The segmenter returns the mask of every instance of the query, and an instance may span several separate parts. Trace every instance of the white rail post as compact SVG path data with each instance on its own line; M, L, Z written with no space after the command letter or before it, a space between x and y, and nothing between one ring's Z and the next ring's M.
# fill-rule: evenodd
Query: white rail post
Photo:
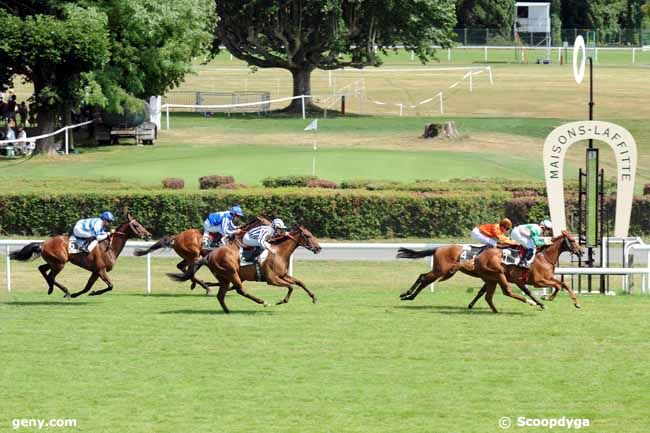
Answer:
M484 61L487 62L488 60L488 49L487 44L484 48Z
M633 47L632 50L632 63L635 64L636 62L636 48Z
M411 51L411 61L414 61L414 51Z
M451 48L448 48L447 52L448 56L448 62L451 62Z
M328 87L331 88L332 86L332 70L329 70L328 73Z
M149 252L146 257L146 290L147 294L151 294L151 255Z
M11 270L10 253L10 249L9 245L6 245L6 280L7 292L11 293Z
M169 109L169 105L166 105L166 129L169 130L170 128L170 122Z
M490 86L494 85L493 84L493 81L492 70L491 66L490 66L487 68L490 82Z
M403 104L401 103L396 105L400 106L399 107L399 116L402 117L403 115Z
M66 126L65 131L65 154L68 155L69 153L69 130Z
M305 95L301 95L302 107L302 118L303 120L306 119L305 104Z
M473 92L473 73L471 70L469 73L469 88L470 92Z
M440 113L443 114L444 114L443 97L443 93L441 92L439 92L440 102Z
M292 254L289 260L289 265L288 272L289 276L293 276L294 259Z

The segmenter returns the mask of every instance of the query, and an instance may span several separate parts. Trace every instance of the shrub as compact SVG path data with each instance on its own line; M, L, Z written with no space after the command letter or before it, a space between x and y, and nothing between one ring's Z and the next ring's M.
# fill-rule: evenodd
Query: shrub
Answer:
M313 179L308 181L307 186L308 187L313 188L317 188L336 189L338 185L334 182L328 180L322 179Z
M199 185L201 190L209 189L213 189L218 188L226 184L233 184L235 179L231 176L225 176L213 175L211 176L204 176L199 178Z
M233 183L228 183L219 186L219 189L231 190L240 189L246 188L247 186L243 184Z
M266 178L262 180L262 184L266 187L270 188L289 187L304 187L308 186L309 181L317 179L312 176L284 176L282 177L278 177Z
M168 189L183 189L185 185L183 179L177 178L166 178L162 180L162 182L163 188Z
M645 184L643 190L643 194L646 195L650 195L650 184Z
M162 190L157 192L112 194L105 193L45 195L39 194L20 194L0 195L0 228L13 235L40 236L68 233L77 218L95 215L106 209L113 210L118 220L124 220L123 210L127 209L155 236L174 234L191 227L200 227L207 214L215 209L226 209L234 203L240 203L247 215L281 215L288 225L303 224L319 237L350 239L380 238L389 236L426 238L443 236L466 237L476 224L497 221L505 215L516 224L538 221L549 214L545 197L530 197L512 198L510 193L469 193L440 195L418 192L386 192L284 188L275 190L261 189L220 190L205 192L193 192ZM650 234L650 197L641 197L634 200L631 230L632 235ZM576 200L569 199L567 205L567 220L571 228L576 214ZM616 201L610 198L606 202L606 213L613 220Z

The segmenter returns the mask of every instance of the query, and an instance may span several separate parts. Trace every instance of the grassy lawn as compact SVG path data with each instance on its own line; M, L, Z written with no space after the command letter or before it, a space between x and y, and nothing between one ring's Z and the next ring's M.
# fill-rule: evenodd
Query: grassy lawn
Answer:
M174 269L172 259L153 259L153 295L143 295L144 260L123 258L112 275L117 290L101 297L63 301L58 291L48 298L34 263L14 265L14 292L0 294L0 350L2 356L0 430L9 432L14 418L76 418L76 432L397 432L498 432L497 422L501 416L539 418L590 418L590 432L647 432L648 383L650 376L643 360L650 348L645 331L650 298L635 296L582 296L583 310L576 310L563 294L543 312L498 295L494 299L502 314L493 316L482 301L474 312L464 309L478 283L463 277L439 284L434 295L425 290L414 303L400 303L397 295L426 267L426 263L298 262L295 270L319 296L320 303L312 306L303 292L295 292L289 305L264 309L234 294L226 299L235 314L223 316L214 300L167 280L163 273ZM284 291L250 283L249 290L270 302L282 298ZM61 281L78 290L87 276L79 270L65 269Z

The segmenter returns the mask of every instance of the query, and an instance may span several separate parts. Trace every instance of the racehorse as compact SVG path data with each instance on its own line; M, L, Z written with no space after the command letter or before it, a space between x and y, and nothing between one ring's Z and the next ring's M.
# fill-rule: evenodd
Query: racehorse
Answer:
M554 287L554 293L547 299L553 301L561 288L565 288L572 299L576 308L581 308L572 290L564 283L554 278L554 269L558 262L561 253L567 251L573 254L580 254L581 248L570 234L562 230L562 234L552 239L550 245L542 247L536 256L529 270L513 265L503 266L501 258L502 253L500 248L492 248L484 250L472 261L461 261L460 257L463 247L459 245L452 245L437 247L429 250L417 251L402 248L398 250L397 258L419 258L434 255L434 265L431 272L421 274L412 286L400 295L400 300L413 300L428 285L437 281L444 281L455 275L459 271L471 276L483 279L485 284L467 308L472 308L477 300L487 292L486 301L494 313L498 312L491 301L497 284L501 287L504 294L520 301L530 303L523 297L512 292L508 284L510 282L516 284L537 305L544 309L543 304L532 295L526 284L532 285L536 287Z
M240 250L241 242L239 238L225 245L214 250L191 266L184 274L167 274L170 278L176 281L186 281L192 278L200 267L207 264L209 268L218 281L219 289L217 298L224 312L230 312L225 303L226 292L233 289L239 294L259 304L269 306L266 302L245 291L242 281L260 281L259 277L269 285L285 287L289 290L284 298L277 305L288 303L293 290L292 284L295 284L302 288L310 297L313 303L317 302L315 295L298 279L288 275L290 257L300 245L316 254L322 249L310 231L302 226L298 226L285 234L270 240L271 248L266 259L261 262L259 274L255 264L240 266Z
M89 291L99 277L108 286L104 289L89 292L89 296L100 295L113 289L113 284L107 275L113 268L128 239L137 237L147 240L151 238L151 234L135 219L127 213L127 221L121 224L110 236L98 243L90 253L78 253L72 254L68 253L69 236L65 235L56 236L44 242L36 242L26 245L23 249L10 254L11 259L23 261L40 256L47 262L38 268L48 284L48 295L52 294L54 286L62 290L65 298L75 298ZM71 295L67 288L55 280L56 276L61 272L68 261L92 273L84 289Z
M203 235L201 231L197 229L189 229L175 235L163 237L153 245L147 249L136 249L133 254L137 256L142 256L162 248L172 248L183 260L175 266L182 272L186 272L189 267L212 250L203 248L202 243ZM261 216L257 216L250 222L240 227L241 235L250 230L261 225L271 225L270 221ZM210 293L210 285L199 279L193 276L191 279L192 283L190 287L192 291L198 283L206 291L206 295Z

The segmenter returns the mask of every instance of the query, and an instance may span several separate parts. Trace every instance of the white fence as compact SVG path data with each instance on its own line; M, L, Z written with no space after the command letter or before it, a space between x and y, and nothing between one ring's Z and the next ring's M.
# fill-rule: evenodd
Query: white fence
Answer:
M37 140L55 136L59 134L64 133L64 144L65 154L69 154L69 132L70 130L84 126L94 122L94 120L90 120L82 123L66 126L59 129L53 132L48 134L44 134L36 136L28 137L26 139L0 140L0 146L11 144L19 142L29 142L31 143Z
M393 260L399 247L414 249L428 249L446 244L404 243L320 243L320 245L325 256L335 253L339 255L329 260L341 259L346 260L373 260L366 256L360 258L355 255L354 251L372 251L384 254L378 260ZM627 267L627 261L623 262L623 267L577 268L556 268L556 275L624 275L623 288L627 293L631 290L627 277L641 273L644 277L642 288L642 293L650 293L650 245L638 244L629 245L624 254L630 254L635 250L648 251L648 262L645 268L637 268ZM0 251L4 251L6 255L6 290L11 293L11 261L9 257L10 252L19 249L32 242L40 242L40 240L0 240ZM152 292L151 260L152 254L148 254L143 259L145 263L146 283L145 290L147 294ZM132 250L136 248L147 248L155 242L130 241L126 243L125 251ZM300 249L290 258L289 273L293 274L294 261L301 251ZM428 269L433 265L433 256L427 258ZM154 258L161 253L153 253ZM313 259L322 259L317 256ZM303 260L308 257L296 259ZM433 290L433 283L430 288ZM326 256L323 260L328 260Z

